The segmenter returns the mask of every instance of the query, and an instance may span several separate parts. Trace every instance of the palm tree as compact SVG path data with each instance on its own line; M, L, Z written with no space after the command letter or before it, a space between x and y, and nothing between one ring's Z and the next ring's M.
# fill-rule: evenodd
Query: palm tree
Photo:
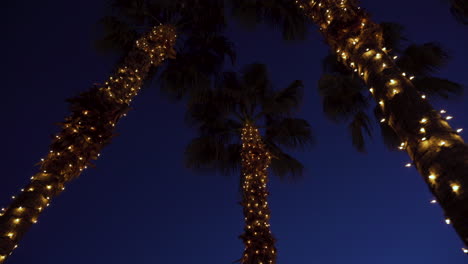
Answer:
M463 24L468 25L468 2L464 0L446 0L450 5L450 11L453 15L457 21Z
M354 147L361 152L365 152L365 138L372 136L372 126L369 112L373 112L374 117L378 121L383 139L388 148L392 149L403 148L395 132L386 121L378 105L371 109L371 97L366 93L369 89L361 79L355 70L353 71L339 63L335 53L331 52L323 61L324 74L318 83L318 87L322 97L323 111L329 119L336 122L347 123ZM462 85L445 79L433 76L448 61L449 56L439 44L431 42L420 45L412 44L406 47L402 44L408 40L403 34L403 26L393 23L381 23L385 45L394 57L396 65L405 72L410 72L414 73L413 83L416 89L430 98L439 98L448 99L451 95L460 96L463 90Z
M49 204L53 198L61 193L69 182L78 177L81 173L90 163L92 159L96 159L105 145L109 144L113 135L114 127L121 117L125 115L132 100L137 94L152 66L158 66L168 57L173 55L173 49L176 39L175 28L163 25L155 28L137 40L135 44L123 61L121 65L105 84L96 86L74 98L69 100L71 115L63 121L61 131L57 134L50 147L48 155L41 160L39 172L32 177L30 182L13 201L8 208L4 209L0 215L0 263L4 262L16 247L19 241L33 224L37 222L39 215Z
M327 42L336 54L341 63L352 70L356 69L364 82L370 89L374 98L378 103L383 117L399 138L414 164L441 206L445 210L447 224L451 222L464 243L468 245L468 185L468 147L456 131L450 127L446 119L435 110L426 99L426 95L419 92L412 80L412 72L407 73L400 69L391 56L391 51L386 48L381 27L372 21L368 13L358 6L358 1L352 0L330 1L332 0L312 1L297 0L296 2L306 15L318 25Z
M217 34L223 26L222 2L210 1L150 1L116 0L113 5L118 16L109 16L103 19L107 34L99 43L102 48L117 48L125 54L114 74L105 84L100 84L74 98L69 100L72 114L62 124L62 129L56 136L50 147L49 154L40 162L40 172L32 177L31 181L13 201L9 207L0 211L0 263L4 262L33 223L36 223L39 215L49 204L54 197L61 193L69 182L79 176L90 164L91 159L97 159L101 150L112 139L114 127L120 118L125 115L131 102L145 82L155 76L155 66L161 65L166 58L175 59L177 39L183 38L187 44L180 48L183 60L176 60L176 64L183 65L194 74L184 76L188 82L204 78L209 80L214 71L223 63L225 54L234 58L232 46L223 36ZM174 79L166 78L166 86L174 83ZM173 67L165 67L165 72L170 73ZM195 69L196 63L200 63L199 68ZM166 22L163 26L160 21ZM178 38L177 31L181 33Z
M447 223L451 223L464 243L468 246L468 161L468 147L460 136L458 131L454 130L448 123L446 119L437 112L426 99L426 95L417 90L411 78L413 73L407 73L398 67L385 44L382 30L379 25L372 21L369 14L358 5L358 0L271 0L277 3L273 6L296 5L302 13L318 26L327 43L334 52L341 63L352 71L356 70L362 80L370 90L375 100L378 104L383 117L396 134L417 169L445 212ZM266 13L271 14L272 5L265 5L261 0L240 0L236 1L250 8L256 8L256 14ZM274 21L278 21L282 14L277 12Z
M223 174L241 171L242 204L245 221L244 232L241 236L245 246L241 262L246 264L269 263L276 263L276 255L275 240L271 232L269 220L271 214L267 200L268 194L267 187L269 167L276 176L301 176L303 169L302 163L284 152L282 148L295 149L303 147L311 143L311 130L308 122L291 116L300 104L302 83L296 80L283 90L274 91L268 76L266 66L261 64L253 64L245 67L241 74L230 72L225 73L217 88L206 92L202 101L196 100L189 105L188 120L197 127L199 136L191 141L186 150L186 163L189 168L200 170L213 170Z

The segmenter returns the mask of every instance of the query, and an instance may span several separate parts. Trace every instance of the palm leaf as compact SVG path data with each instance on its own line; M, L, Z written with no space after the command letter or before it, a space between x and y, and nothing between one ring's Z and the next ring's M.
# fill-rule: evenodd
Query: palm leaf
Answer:
M278 147L271 143L267 145L274 158L271 161L270 168L273 174L283 180L290 179L292 180L300 178L303 176L304 168L303 164L295 158L288 154L284 152Z
M303 94L303 90L304 86L302 81L296 80L289 85L285 88L276 92L271 96L264 99L263 105L263 113L272 116L290 114L294 111L298 109L302 101Z
M416 78L413 83L417 90L426 94L443 98L448 100L451 95L460 96L462 95L464 87L460 84L455 82L449 81L451 80L435 77L424 77L420 78Z
M399 60L397 61L397 65L404 71L410 74L420 76L426 76L431 74L437 71L447 63L449 59L449 55L439 44L433 43L424 43L426 44L418 45L414 44L405 49Z
M280 120L271 120L265 124L267 125L265 135L265 139L272 142L276 145L282 146L291 149L299 149L307 147L311 145L313 141L312 131L310 126L306 120L297 118L284 118Z
M449 0L451 5L450 10L453 15L456 19L459 22L463 24L468 25L468 2L465 0Z
M372 135L371 133L371 129L370 120L366 113L365 113L361 111L357 113L356 114L352 121L349 125L349 129L353 145L357 150L361 152L365 152L365 134L370 137Z
M360 92L363 88L362 82L352 75L336 75L324 74L319 81L318 85L319 91L322 97L323 109L328 118L336 122L343 120L346 120L352 117L355 113L364 109L368 106L368 100Z

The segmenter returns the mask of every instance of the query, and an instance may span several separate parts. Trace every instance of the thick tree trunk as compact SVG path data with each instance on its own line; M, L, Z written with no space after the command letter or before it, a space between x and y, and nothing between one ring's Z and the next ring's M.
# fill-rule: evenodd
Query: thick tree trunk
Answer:
M270 218L270 211L267 200L268 195L267 186L268 177L267 176L267 169L271 161L271 157L262 140L258 130L252 123L246 123L243 128L241 136L242 144L242 150L241 154L242 160L242 172L243 186L242 184L243 196L242 203L245 220L244 232L241 236L245 246L245 248L241 262L243 264L272 264L276 263L276 255L275 240L271 232L269 220Z
M0 263L3 263L16 247L19 241L28 230L32 224L36 223L40 214L49 204L53 198L61 193L68 182L79 176L84 169L90 164L91 159L96 159L104 146L109 143L113 135L115 125L121 117L125 115L132 100L137 94L152 65L158 66L167 58L175 55L173 47L177 36L175 29L171 26L162 25L155 28L137 41L135 48L130 51L123 64L109 80L103 85L98 86L70 100L72 113L62 125L62 130L57 135L50 147L50 151L40 164L40 172L33 176L30 182L17 197L14 197L10 206L0 212Z
M411 73L404 73L395 64L388 51L383 45L382 31L378 25L370 20L369 15L357 5L357 0L331 0L311 1L299 0L295 1L319 27L329 45L337 54L343 64L352 69L356 69L366 83L382 111L383 117L395 131L401 140L402 146L406 150L417 169L440 204L445 212L447 222L452 224L464 243L468 246L468 147L458 133L452 129L445 119L426 101L425 96L416 90L411 81Z

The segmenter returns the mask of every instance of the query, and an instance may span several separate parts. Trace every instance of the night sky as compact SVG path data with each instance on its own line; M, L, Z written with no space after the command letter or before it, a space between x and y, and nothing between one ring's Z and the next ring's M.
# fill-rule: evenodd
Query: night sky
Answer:
M184 124L184 108L182 103L173 104L153 85L142 91L133 105L134 109L118 126L119 135L103 152L96 168L87 171L54 201L29 232L7 263L18 264L38 263L53 264L114 263L228 264L240 258L244 246L238 236L242 233L243 221L237 177L194 173L183 167L183 149L195 133ZM279 89L295 79L302 79L307 87L300 115L311 123L317 140L314 148L296 155L306 166L304 179L287 182L272 177L270 185L273 233L278 240L278 263L356 264L433 263L466 264L466 256L461 252L462 243L452 228L445 224L441 208L428 202L433 198L415 169L403 167L410 160L405 153L387 151L382 143L377 129L365 155L353 150L345 125L335 124L325 119L317 91L317 81L321 73L321 61L328 49L315 29L306 42L288 43L281 40L278 32L261 27L249 32L235 27L229 29L229 35L236 44L238 52L238 68L248 63L261 62L268 64L273 81ZM98 19L103 15L108 1L85 0L73 1L46 0L40 1L24 0L3 2L0 20L3 25L1 47L2 112L0 116L2 145L0 196L0 207L5 206L37 170L34 166L47 152L51 137L59 128L55 125L68 114L65 100L106 79L115 62L115 57L98 54L93 45ZM468 27L457 24L442 1L435 0L415 1L402 0L384 1L362 0L362 6L368 9L377 21L399 22L406 26L407 36L416 42L438 41L451 52L453 59L440 76L468 85L467 61L468 55ZM451 122L455 128L468 127L468 95L458 100L433 102L437 109L444 108L455 117Z

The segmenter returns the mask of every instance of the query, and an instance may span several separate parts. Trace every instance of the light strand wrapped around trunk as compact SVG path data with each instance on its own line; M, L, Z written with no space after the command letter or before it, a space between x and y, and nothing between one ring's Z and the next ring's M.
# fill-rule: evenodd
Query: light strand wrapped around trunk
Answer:
M67 183L80 175L83 170L89 166L92 159L97 159L104 146L109 144L114 132L114 128L119 119L127 114L129 105L140 89L151 67L160 65L166 58L175 56L174 46L177 36L174 26L162 25L155 27L136 42L135 47L131 50L115 73L104 85L96 86L74 98L69 99L71 114L62 124L62 129L55 137L50 147L48 155L41 160L39 172L32 177L30 182L12 202L9 207L0 211L0 263L3 263L16 247L19 241L34 223L36 223L41 212L48 206L52 199L63 191Z
M242 203L245 220L244 232L241 236L245 246L245 248L241 262L243 264L275 264L277 252L275 246L275 240L271 232L269 222L271 213L267 201L268 194L267 187L268 178L267 171L271 161L271 157L262 140L258 129L250 123L246 123L242 130L241 136L242 146L241 159L242 157L242 175L243 183L242 187L243 195Z

